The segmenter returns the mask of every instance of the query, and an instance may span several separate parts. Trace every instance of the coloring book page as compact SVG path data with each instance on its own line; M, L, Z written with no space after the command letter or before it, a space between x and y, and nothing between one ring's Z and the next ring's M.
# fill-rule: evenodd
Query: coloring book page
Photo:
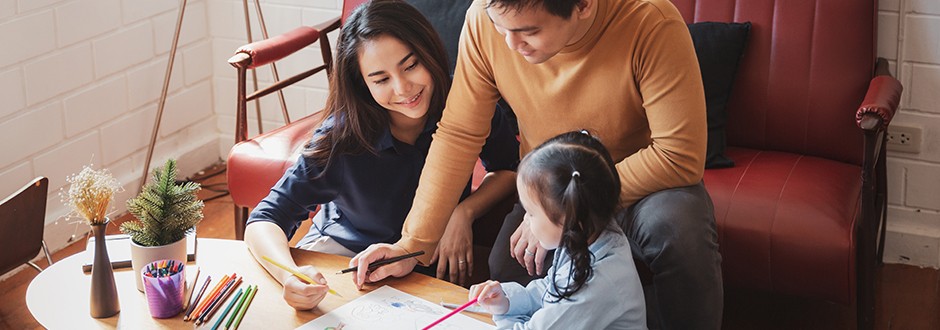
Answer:
M450 312L451 310L388 286L383 286L317 318L296 329L313 330L338 329L341 323L343 330L372 330L376 329L391 330L420 330ZM456 330L495 329L493 326L459 313L432 327L436 330Z

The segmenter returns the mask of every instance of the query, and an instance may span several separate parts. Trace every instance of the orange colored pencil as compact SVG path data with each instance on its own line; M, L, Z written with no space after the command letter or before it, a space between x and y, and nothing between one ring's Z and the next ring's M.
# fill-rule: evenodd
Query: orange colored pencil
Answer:
M214 314L236 289L242 282L242 277L239 277L236 281L217 298L215 302L212 303L205 313L196 319L196 323L197 325L208 322Z
M230 278L229 275L225 275L216 285L211 292L207 295L203 297L203 299L192 312L188 315L184 317L184 321L188 321L192 319L202 311L205 307L211 300L210 298L215 296L223 288Z

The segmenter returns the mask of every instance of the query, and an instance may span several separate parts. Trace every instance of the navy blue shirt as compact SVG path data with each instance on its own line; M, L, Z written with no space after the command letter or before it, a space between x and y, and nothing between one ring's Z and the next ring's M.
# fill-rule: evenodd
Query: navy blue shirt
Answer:
M396 140L387 127L373 143L376 154L368 153L337 155L325 173L318 177L324 169L311 158L300 156L297 162L289 168L269 193L250 214L248 222L267 221L277 224L290 240L302 222L320 205L322 210L313 217L313 226L297 246L312 242L322 236L328 236L351 251L358 253L374 243L394 243L400 239L403 223L410 210L418 183L437 123L429 120L413 145ZM480 158L487 171L514 170L519 163L519 144L501 110L497 108L492 123L491 132L481 152ZM334 122L331 116L314 132L313 141L318 141L320 137L333 127ZM468 181L460 200L470 195L470 182Z

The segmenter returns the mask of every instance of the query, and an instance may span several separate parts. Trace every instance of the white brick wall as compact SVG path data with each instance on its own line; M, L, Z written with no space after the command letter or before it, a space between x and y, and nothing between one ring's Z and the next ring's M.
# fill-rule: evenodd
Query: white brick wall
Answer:
M904 86L901 108L891 125L917 126L923 130L923 135L921 152L916 154L889 152L888 163L889 187L888 235L886 239L885 261L940 268L940 189L940 132L940 97L936 90L940 84L940 0L880 0L878 50L879 56L891 59L894 69L900 64L900 70L895 70L896 76Z
M87 226L60 218L66 212L58 192L66 185L65 176L78 172L84 164L93 164L97 168L108 168L126 188L113 203L116 213L123 212L126 199L136 193L155 116L179 5L177 0L0 0L0 41L5 47L0 65L0 156L0 198L7 196L36 176L46 176L50 179L45 236L50 247L55 250L65 245L69 237L87 231ZM207 0L190 0L188 6L153 165L157 166L170 157L180 158L181 174L189 175L219 160L219 134L214 117L212 40L208 32Z

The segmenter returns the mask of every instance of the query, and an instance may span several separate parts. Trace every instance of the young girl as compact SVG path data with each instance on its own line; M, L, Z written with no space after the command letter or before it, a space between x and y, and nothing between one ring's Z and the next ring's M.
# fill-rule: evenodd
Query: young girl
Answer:
M352 257L373 243L393 243L400 238L403 222L410 209L432 137L442 113L450 82L447 72L446 55L441 42L429 22L414 8L403 1L375 1L362 4L351 14L341 29L324 120L302 156L285 174L250 215L246 229L245 240L251 252L276 280L284 285L284 299L293 307L303 310L315 307L327 292L326 281L318 271L310 266L296 267L289 253L288 242L301 223L320 205L310 230L300 242L300 248ZM448 271L451 281L464 282L472 269L472 222L499 200L512 193L515 167L518 162L518 144L508 125L499 118L494 120L488 141L481 154L484 165L490 173L475 193L469 196L469 182L464 191L464 198L452 215L441 244L438 252L439 266ZM310 285L261 259L261 255L297 269L319 282Z
M599 141L582 131L565 133L547 141L535 149L522 160L516 182L521 203L531 224L531 231L545 249L559 248L545 278L534 280L524 287L515 282L505 283L489 281L470 287L470 299L478 298L478 303L492 313L498 328L525 329L646 329L646 316L644 296L627 239L619 227L612 220L618 204L620 185L611 157Z

